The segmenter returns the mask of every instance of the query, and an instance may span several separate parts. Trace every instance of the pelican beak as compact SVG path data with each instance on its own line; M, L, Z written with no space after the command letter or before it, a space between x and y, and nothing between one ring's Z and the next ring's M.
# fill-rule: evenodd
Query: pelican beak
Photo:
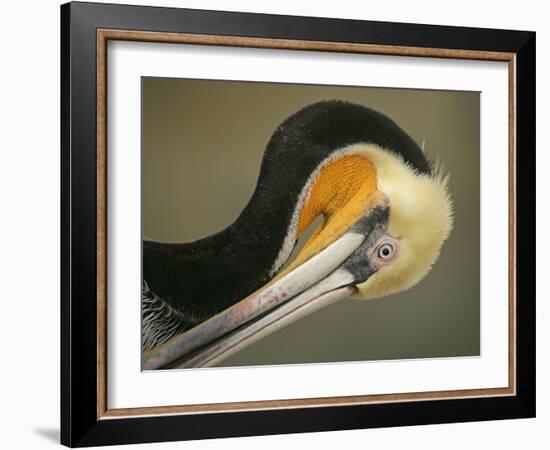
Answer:
M370 259L372 252L381 238L386 234L389 220L389 202L385 195L376 190L356 221L341 234L333 232L328 235L334 239L327 239L327 234L319 233L310 240L292 264L264 287L232 306L144 355L142 365L144 370L176 368L191 368L212 366L245 347L290 323L295 321L321 308L354 294L357 290L355 284L365 282L376 270Z

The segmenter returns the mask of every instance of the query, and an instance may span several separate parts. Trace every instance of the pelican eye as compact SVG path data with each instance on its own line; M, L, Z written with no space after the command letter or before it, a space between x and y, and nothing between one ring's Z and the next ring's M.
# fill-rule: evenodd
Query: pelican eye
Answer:
M378 257L383 260L387 260L391 258L393 256L394 250L394 246L390 243L385 243L379 247L378 252Z

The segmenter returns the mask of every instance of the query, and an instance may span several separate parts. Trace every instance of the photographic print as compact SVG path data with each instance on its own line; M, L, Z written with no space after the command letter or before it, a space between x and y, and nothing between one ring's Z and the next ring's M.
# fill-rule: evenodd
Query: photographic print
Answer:
M474 357L480 355L480 200L479 173L480 92L359 87L142 77L142 370L324 363L425 358Z

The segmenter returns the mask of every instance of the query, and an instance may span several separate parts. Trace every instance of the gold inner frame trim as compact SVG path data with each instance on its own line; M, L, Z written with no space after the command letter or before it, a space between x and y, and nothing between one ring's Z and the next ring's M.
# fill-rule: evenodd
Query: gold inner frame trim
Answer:
M97 29L97 94L97 259L97 419L108 420L125 417L207 413L334 406L431 400L441 400L516 395L516 300L515 296L516 276L516 239L515 232L516 210L515 134L516 126L516 53L452 49L396 46L334 42L257 38L233 36L188 34L106 29ZM108 40L113 40L261 48L372 54L400 56L499 61L508 62L509 84L509 155L509 232L508 236L509 254L509 298L508 387L494 388L384 394L238 402L109 409L107 403L107 260L107 90L107 44Z

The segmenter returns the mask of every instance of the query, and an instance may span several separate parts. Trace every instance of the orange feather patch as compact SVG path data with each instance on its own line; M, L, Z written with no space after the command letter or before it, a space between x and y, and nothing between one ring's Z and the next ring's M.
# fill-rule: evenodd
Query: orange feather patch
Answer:
M369 159L359 155L346 155L330 163L321 170L311 189L300 214L297 232L298 238L319 215L324 215L324 223L319 227L308 241L292 263L275 278L282 276L325 248L341 236L366 213L376 200L377 196L373 195L377 190L377 180L375 166Z

